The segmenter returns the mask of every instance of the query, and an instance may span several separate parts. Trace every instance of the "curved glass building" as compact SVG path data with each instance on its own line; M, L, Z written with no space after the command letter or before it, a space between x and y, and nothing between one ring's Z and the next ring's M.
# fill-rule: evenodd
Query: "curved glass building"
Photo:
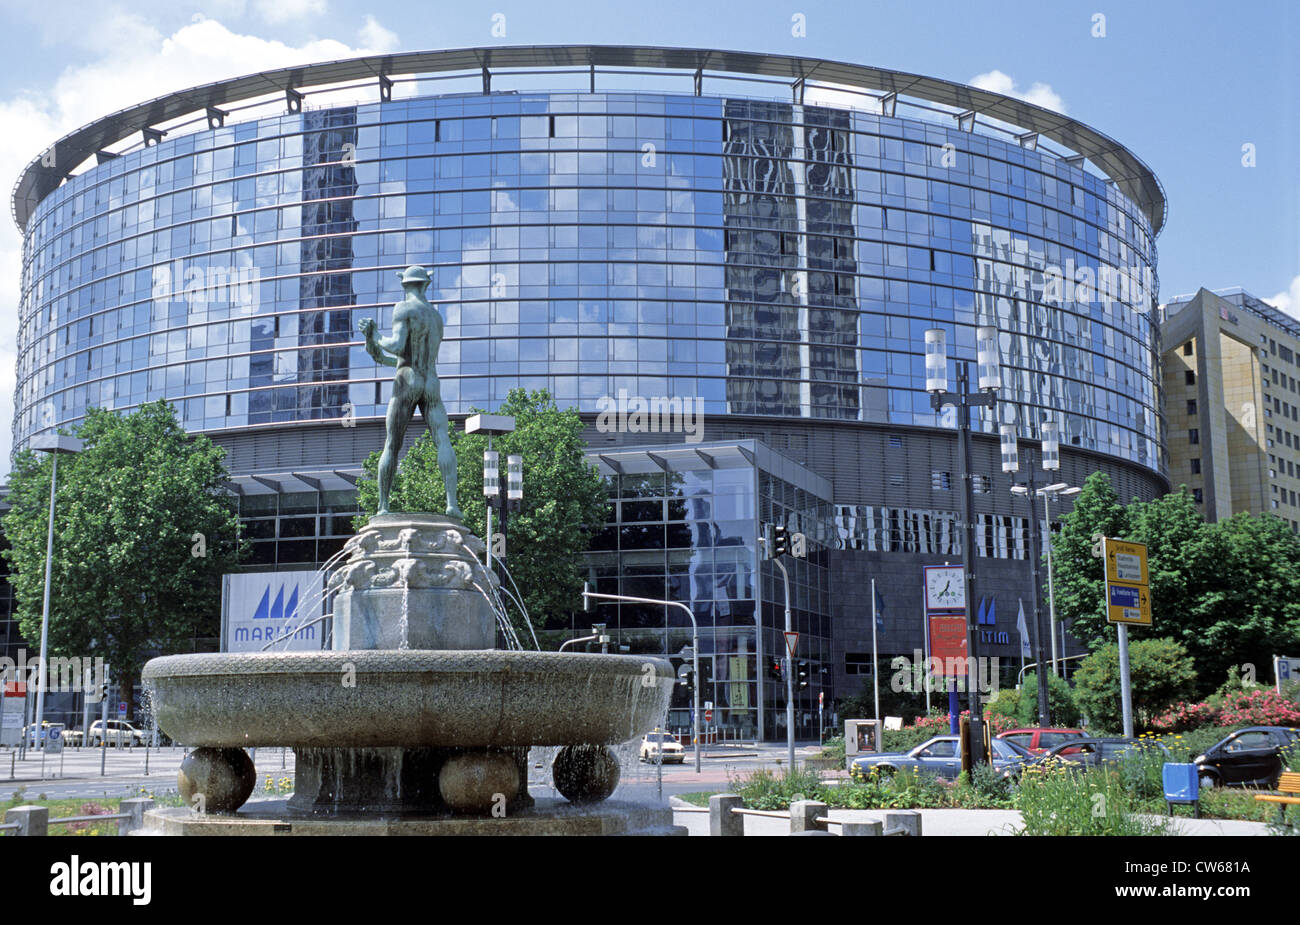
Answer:
M591 418L592 458L612 480L611 522L592 558L599 579L620 588L636 558L637 589L692 600L711 625L749 627L748 648L705 647L750 658L738 683L761 684L762 662L779 649L780 596L754 542L758 523L796 515L813 547L792 576L814 676L804 696L855 688L870 641L868 580L875 576L887 614L883 653L920 648L920 567L958 554L954 420L932 410L924 385L924 330L946 329L951 363L974 359L977 324L1000 330L1003 387L997 409L980 409L974 468L987 474L975 506L991 654L1017 657L1016 597L1030 607L1026 508L1000 472L996 433L1010 423L1030 449L1047 421L1061 428L1061 481L1078 485L1094 469L1109 472L1122 497L1149 497L1167 486L1156 317L1155 238L1165 217L1165 196L1150 169L1115 141L1066 117L1004 96L939 80L843 63L707 50L572 46L474 49L355 59L250 76L171 95L106 117L39 153L13 192L24 243L14 448L53 428L75 424L91 405L126 410L159 397L174 401L186 426L227 445L259 566L296 569L323 561L348 534L359 462L380 444L390 376L363 351L356 324L370 316L386 329L400 289L394 273L409 264L430 266L447 325L439 369L450 414L495 408L512 387L543 388ZM748 501L727 500L728 528L698 529L710 504L673 502L731 466L750 469ZM701 409L703 428L603 426L599 412L638 399ZM725 573L705 600L673 570L723 534L731 538ZM756 717L771 688L735 696ZM676 464L646 448L677 446Z

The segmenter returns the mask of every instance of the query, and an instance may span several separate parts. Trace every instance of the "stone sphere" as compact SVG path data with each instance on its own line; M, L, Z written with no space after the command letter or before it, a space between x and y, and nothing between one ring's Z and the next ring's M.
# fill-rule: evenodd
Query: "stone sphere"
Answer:
M617 758L608 747L600 745L584 745L580 746L567 746L561 749L555 758L552 769L553 781L556 788L571 803L593 803L607 799L614 791L620 779L620 767Z
M438 777L439 792L446 804L455 812L468 813L486 813L512 802L520 792L521 778L517 762L510 756L500 752L473 751L454 756L443 765Z
M256 782L256 773L253 761L242 748L224 748L202 747L189 753L184 759L178 772L179 791L186 805L207 813L236 811L250 797ZM201 795L202 800L196 800L196 795Z

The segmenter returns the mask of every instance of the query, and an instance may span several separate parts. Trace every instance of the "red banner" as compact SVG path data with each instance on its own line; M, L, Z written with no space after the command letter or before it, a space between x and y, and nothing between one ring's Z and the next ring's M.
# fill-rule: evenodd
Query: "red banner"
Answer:
M967 666L968 637L965 616L953 616L931 615L929 619L930 623L930 656L942 666L942 670L935 673L946 677L950 676L961 677L967 675ZM935 661L931 661L931 666L935 665Z

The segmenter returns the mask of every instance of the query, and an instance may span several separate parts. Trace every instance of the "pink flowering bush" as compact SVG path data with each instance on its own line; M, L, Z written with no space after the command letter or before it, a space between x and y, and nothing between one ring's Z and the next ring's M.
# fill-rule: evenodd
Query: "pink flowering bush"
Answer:
M1178 702L1152 719L1150 726L1163 732L1179 732L1206 726L1234 727L1247 725L1300 726L1300 705L1270 689L1258 688L1250 691L1233 691L1199 703Z

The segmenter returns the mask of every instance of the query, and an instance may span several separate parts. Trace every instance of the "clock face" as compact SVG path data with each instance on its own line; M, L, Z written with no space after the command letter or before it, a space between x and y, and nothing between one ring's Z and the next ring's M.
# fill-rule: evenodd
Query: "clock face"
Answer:
M962 566L926 567L925 576L926 608L931 610L940 609L959 609L965 606L965 592Z

